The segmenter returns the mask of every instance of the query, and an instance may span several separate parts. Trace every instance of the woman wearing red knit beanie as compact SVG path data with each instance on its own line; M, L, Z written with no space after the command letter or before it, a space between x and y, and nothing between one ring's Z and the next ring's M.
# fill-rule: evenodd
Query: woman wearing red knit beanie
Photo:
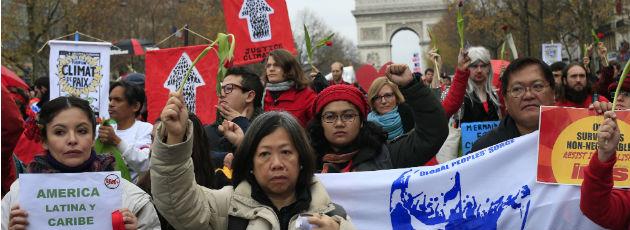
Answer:
M420 166L427 162L436 154L446 138L448 132L447 121L441 104L428 88L414 79L407 65L390 65L387 71L388 79L398 85L407 101L413 109L415 125L414 130L391 141L387 141L387 135L379 125L367 121L369 106L365 96L355 87L347 85L333 85L323 90L317 97L313 105L315 116L309 124L308 130L312 144L318 155L318 165L323 173L338 172L365 171Z

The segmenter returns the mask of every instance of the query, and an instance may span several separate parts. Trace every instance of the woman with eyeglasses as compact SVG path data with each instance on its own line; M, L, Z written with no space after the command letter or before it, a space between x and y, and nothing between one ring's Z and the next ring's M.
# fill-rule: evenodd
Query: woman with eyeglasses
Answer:
M289 51L282 49L277 49L269 53L264 70L263 78L266 83L264 101L264 111L286 111L293 115L300 123L304 128L312 118L312 105L317 94L309 87L310 83L310 79L304 73L297 60Z
M369 105L366 98L356 87L349 85L338 85L330 86L322 91L317 97L313 106L316 115L309 125L308 130L312 144L318 155L318 166L323 173L340 172L365 171L410 167L422 165L431 159L437 152L448 134L447 121L444 111L439 102L430 89L413 77L409 68L405 65L393 65L388 67L387 75L388 79L400 88L406 101L413 109L414 130L392 141L387 141L388 135L380 126L373 122L368 121Z
M390 141L412 130L414 126L413 113L410 107L405 102L405 100L397 85L387 79L387 77L379 77L374 80L368 91L368 97L371 110L367 117L368 121L373 122L379 125L387 132L388 136L387 140Z
M161 114L162 122L158 128L157 137L152 147L153 153L151 164L151 187L156 207L176 229L306 229L355 229L342 207L332 202L324 187L314 176L314 156L303 128L293 116L285 112L270 112L262 114L253 121L249 130L244 135L240 128L231 122L224 122L225 136L240 144L234 157L233 168L233 186L227 186L219 190L208 189L195 182L195 174L191 154L194 144L193 135L195 128L189 120L182 94L172 92Z

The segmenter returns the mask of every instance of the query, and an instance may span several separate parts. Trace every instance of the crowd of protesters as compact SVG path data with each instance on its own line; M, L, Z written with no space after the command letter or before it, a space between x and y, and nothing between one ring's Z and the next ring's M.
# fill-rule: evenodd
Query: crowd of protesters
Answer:
M93 148L95 141L115 146L132 174L129 181L124 180L123 205L120 209L127 229L259 229L290 229L307 213L309 223L323 229L354 229L351 218L327 193L314 173L340 173L413 167L441 163L459 156L450 146L452 140L458 141L459 125L464 122L499 121L499 126L477 140L471 151L476 151L538 130L540 106L560 106L592 109L605 117L598 134L598 147L585 174L581 207L584 213L596 223L609 228L628 228L630 220L630 192L612 188L612 166L616 161L615 148L621 139L615 113L611 111L612 93L620 83L622 90L617 98L618 110L630 109L630 79L619 83L620 64L604 61L608 51L602 44L597 44L598 62L555 63L550 66L538 59L526 57L514 60L499 73L493 73L490 51L483 47L471 47L459 52L455 74L452 79L429 68L420 79L404 64L390 64L384 75L375 79L367 92L353 82L344 82L342 62L332 63L332 79L327 82L315 68L310 74L304 73L298 61L290 52L280 49L270 52L261 74L244 67L231 67L221 83L215 122L204 126L196 115L188 113L181 94L172 91L158 121L146 121L146 101L143 75L135 75L112 83L109 92L109 113L116 125L99 124L87 101L73 97L50 98L48 78L40 78L33 87L33 97L26 89L2 85L2 229L24 229L28 224L28 215L18 204L18 173L64 173L114 171L114 157L108 153L97 154ZM428 54L436 60L442 59L434 50ZM499 77L500 86L492 85L494 77ZM431 87L438 77L441 85Z

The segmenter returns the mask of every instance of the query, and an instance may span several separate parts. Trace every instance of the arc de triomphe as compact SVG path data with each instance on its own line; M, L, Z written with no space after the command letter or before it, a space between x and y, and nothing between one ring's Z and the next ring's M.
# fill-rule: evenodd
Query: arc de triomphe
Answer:
M352 13L356 19L358 35L358 47L360 59L363 63L372 64L377 69L385 63L391 60L391 41L393 37L398 31L405 30L409 30L416 33L420 39L420 45L422 52L426 52L429 44L430 40L426 32L426 28L436 24L447 10L447 5L445 1L441 0L356 0L355 9Z

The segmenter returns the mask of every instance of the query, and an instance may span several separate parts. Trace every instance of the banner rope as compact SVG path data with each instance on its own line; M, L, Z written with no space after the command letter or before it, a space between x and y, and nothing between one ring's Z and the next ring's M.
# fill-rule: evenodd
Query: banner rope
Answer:
M181 30L186 30L197 36L206 40L210 43L214 42L211 39L207 38L196 32L188 28L184 27L183 27L179 29L159 42L154 45L157 46L158 46L166 41L171 38L179 32L183 31Z
M104 41L106 40L101 39L85 34L78 31L75 31L75 32L65 35L52 39L51 40L57 40L71 36L77 34L79 34L86 37L102 42L108 42L109 44L109 41ZM49 39L37 52L38 53L39 53L47 46L50 40ZM121 48L112 44L111 46L112 46L118 49L118 50L122 50Z

